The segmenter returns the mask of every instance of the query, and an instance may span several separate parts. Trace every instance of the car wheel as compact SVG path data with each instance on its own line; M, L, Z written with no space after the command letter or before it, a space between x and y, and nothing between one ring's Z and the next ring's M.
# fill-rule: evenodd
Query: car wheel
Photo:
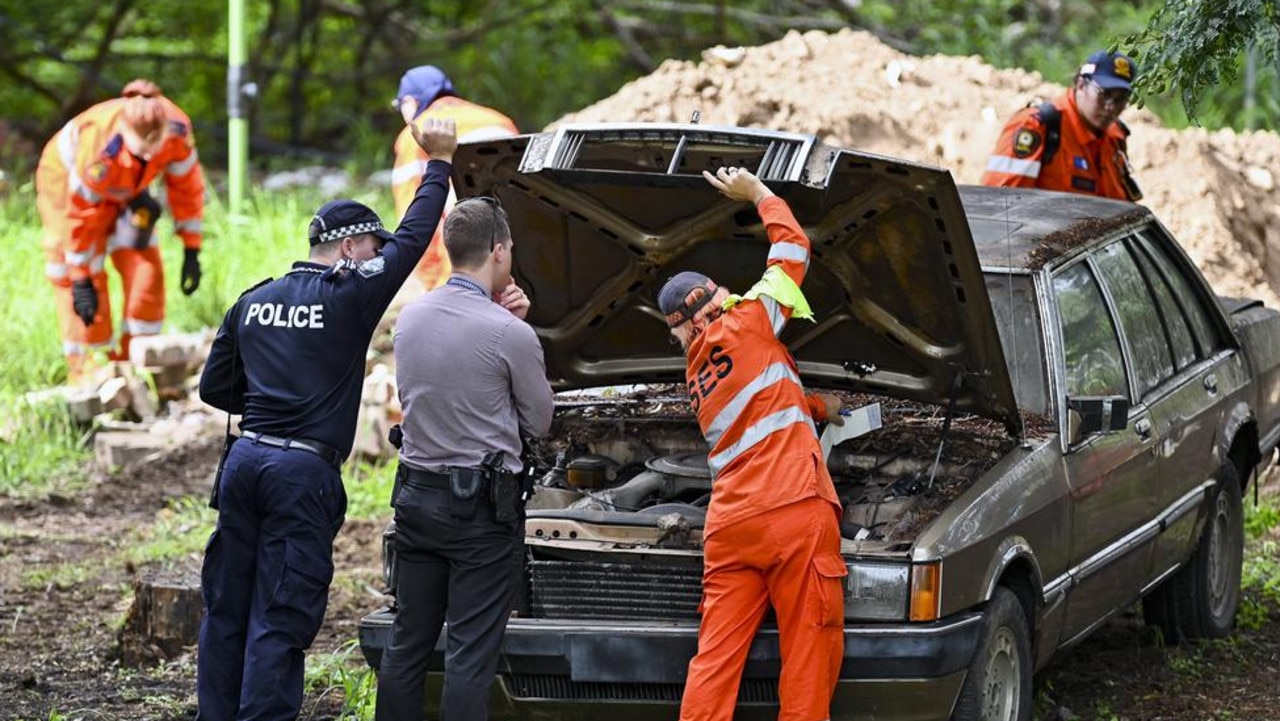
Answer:
M1023 609L1016 596L1005 587L998 587L987 607L985 625L977 653L970 665L952 716L952 721L1029 721L1032 696L1032 660L1029 625Z
M1240 481L1236 469L1229 462L1219 470L1217 490L1211 503L1209 516L1192 559L1143 601L1144 617L1148 623L1161 629L1167 643L1178 643L1189 639L1216 638L1225 636L1232 630L1239 604L1244 532Z

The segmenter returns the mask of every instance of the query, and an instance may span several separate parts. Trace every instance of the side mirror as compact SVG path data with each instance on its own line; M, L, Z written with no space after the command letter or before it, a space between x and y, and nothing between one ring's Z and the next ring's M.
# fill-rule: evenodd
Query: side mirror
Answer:
M1069 443L1073 445L1088 435L1118 431L1126 428L1130 407L1129 398L1122 396L1076 396L1067 398L1067 430Z

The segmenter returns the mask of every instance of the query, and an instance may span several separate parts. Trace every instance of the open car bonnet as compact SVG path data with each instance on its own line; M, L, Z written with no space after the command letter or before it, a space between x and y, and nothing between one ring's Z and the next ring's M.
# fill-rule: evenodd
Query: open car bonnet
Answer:
M953 180L947 170L826 146L813 136L731 127L639 123L560 126L556 131L460 145L454 159L453 180L458 197L494 196L508 213L515 242L515 276L532 300L529 321L543 341L548 376L556 389L686 380L681 348L673 344L655 298L664 281L681 270L696 270L741 294L763 275L769 243L754 207L727 199L708 184L700 172L726 165L749 168L789 204L812 243L811 264L802 287L817 321L793 319L782 334L809 387L843 388L941 404L1004 421L1012 433L1020 426L1013 393L978 258Z

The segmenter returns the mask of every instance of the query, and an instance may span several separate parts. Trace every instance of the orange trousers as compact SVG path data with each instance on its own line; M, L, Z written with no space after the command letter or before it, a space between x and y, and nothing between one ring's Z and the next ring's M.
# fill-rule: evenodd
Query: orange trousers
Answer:
M73 309L70 278L66 275L63 253L59 250L46 248L47 274L54 290L55 302L64 353L73 379L83 371L86 357L95 350L107 349L112 360L120 360L128 357L131 338L140 335L154 335L160 332L165 315L164 277L159 248L153 245L140 250L132 247L116 248L110 251L111 262L120 276L123 289L124 309L118 346L111 350L113 330L111 306L105 269L97 270L91 276L98 298L98 309L93 323L87 327Z
M732 721L742 673L751 643L770 604L775 608L778 623L782 668L779 681L780 721L822 721L830 717L830 702L843 660L843 581L848 571L839 553L840 539L837 517L830 502L814 497L781 507L716 530L705 542L702 615L696 656L690 662L680 713L681 721Z

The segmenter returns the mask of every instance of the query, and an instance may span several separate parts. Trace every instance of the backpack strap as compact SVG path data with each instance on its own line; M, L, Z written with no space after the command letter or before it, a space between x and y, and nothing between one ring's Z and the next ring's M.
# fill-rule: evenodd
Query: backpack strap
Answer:
M1036 116L1045 130L1044 148L1042 153L1041 162L1044 166L1050 163L1060 146L1061 138L1061 111L1051 102L1044 102L1038 106Z

